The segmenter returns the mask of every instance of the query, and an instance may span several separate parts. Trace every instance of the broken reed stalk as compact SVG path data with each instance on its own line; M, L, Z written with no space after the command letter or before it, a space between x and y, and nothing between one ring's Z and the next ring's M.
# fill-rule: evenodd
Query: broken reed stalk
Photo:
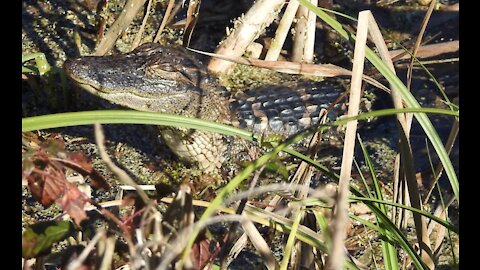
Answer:
M307 29L306 31L307 25L307 19L309 10L306 6L301 5L298 9L296 17L296 22L294 28L292 54L291 60L294 62L303 62L303 55L305 44Z
M417 59L422 58L428 58L447 53L451 53L459 51L459 40L455 40L451 41L434 44L424 45L419 47L417 51L416 57ZM391 58L395 61L406 59L409 59L411 56L402 49L397 49L399 50L394 50L389 52Z
M243 55L246 49L260 34L264 29L272 23L285 1L286 0L258 0L241 19L237 21L238 24L233 31L221 44L216 50L216 54L224 55L230 57L237 58ZM233 63L231 62L214 58L209 61L208 69L214 73L224 73L231 70Z
M314 12L311 11L306 7L302 5L298 9L296 18L297 18L296 24L294 30L294 40L292 52L292 61L295 62L309 63L313 63L314 57L315 38L316 28L316 19L317 17ZM309 0L312 5L316 7L318 4L318 0Z
M333 270L342 269L345 258L345 248L344 241L346 237L346 226L349 220L348 213L348 200L352 166L356 136L357 124L357 120L346 123L345 141L343 152L338 190L332 228L332 247L327 264L327 269ZM348 112L348 116L351 117L358 115L361 95L362 78L365 58L365 52L368 30L368 11L361 11L359 16L355 46L352 73L352 79L350 93Z
M314 57L315 38L316 28L316 19L317 17L315 13L309 10L307 18L307 26L304 46L303 53L303 59L302 61L306 63L313 63ZM318 4L318 0L310 0L310 2L315 6L319 5Z

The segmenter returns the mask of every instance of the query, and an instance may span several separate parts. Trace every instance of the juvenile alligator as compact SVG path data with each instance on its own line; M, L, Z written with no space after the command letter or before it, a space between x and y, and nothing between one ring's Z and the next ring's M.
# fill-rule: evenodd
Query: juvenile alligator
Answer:
M291 135L318 122L320 109L328 107L344 90L339 86L328 82L295 84L287 86L280 85L257 88L230 95L207 70L194 54L181 47L166 46L150 43L141 46L129 53L121 55L94 57L84 57L65 62L64 68L69 77L87 91L109 101L135 110L167 113L188 116L232 125L259 133L270 134ZM171 150L182 159L197 164L206 171L213 171L220 168L225 159L229 141L225 136L215 133L178 128L160 127L162 137Z

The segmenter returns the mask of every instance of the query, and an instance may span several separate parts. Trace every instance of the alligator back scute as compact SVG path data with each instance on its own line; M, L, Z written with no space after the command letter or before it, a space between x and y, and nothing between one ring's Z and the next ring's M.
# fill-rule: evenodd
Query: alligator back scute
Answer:
M309 82L290 85L286 85L264 86L259 88L251 89L237 93L230 105L230 109L232 113L236 118L237 127L249 130L253 132L269 135L274 134L290 136L309 127L318 123L321 109L326 109L341 96L344 90L340 85L331 83L322 82L320 83ZM343 114L340 103L332 107L328 115L331 121L341 114Z

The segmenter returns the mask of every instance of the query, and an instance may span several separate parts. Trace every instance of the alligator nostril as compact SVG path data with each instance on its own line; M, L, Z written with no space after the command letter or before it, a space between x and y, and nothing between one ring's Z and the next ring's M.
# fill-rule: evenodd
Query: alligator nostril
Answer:
M75 69L75 65L76 65L74 60L67 59L64 63L63 68L65 71L65 72L67 75L68 76L72 75Z
M86 66L85 65L81 63L84 62L80 60L82 59L67 59L64 63L64 69L72 71L82 67L82 66Z
M88 62L84 61L84 60L80 58L78 59L67 59L64 63L63 67L65 71L66 74L70 77L74 76L77 77L77 76L84 77L89 74L90 74L91 67L89 67Z
M73 61L69 59L67 59L64 63L63 67L65 68L63 69L71 69L71 66Z

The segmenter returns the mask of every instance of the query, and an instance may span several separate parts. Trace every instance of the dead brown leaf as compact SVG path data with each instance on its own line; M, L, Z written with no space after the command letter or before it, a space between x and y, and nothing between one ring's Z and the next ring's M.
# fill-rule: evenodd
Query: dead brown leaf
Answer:
M109 186L104 177L97 172L93 167L92 161L81 152L76 152L67 154L67 159L54 159L60 162L67 167L79 173L84 177L89 176L92 181L90 185L94 188L100 189L109 190Z

